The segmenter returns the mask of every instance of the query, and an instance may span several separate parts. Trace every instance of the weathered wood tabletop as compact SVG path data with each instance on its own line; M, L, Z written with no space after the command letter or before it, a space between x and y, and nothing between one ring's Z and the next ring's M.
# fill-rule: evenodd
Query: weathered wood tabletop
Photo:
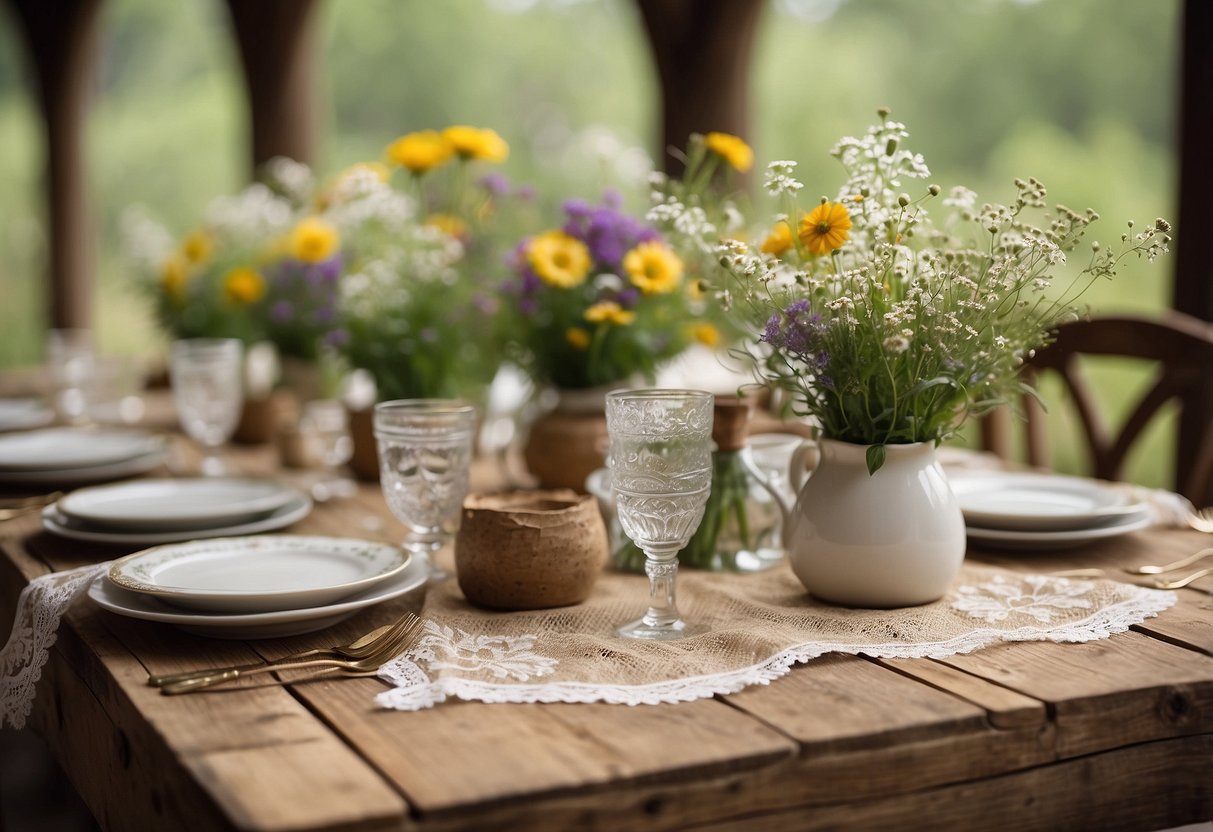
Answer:
M1087 644L1014 643L942 660L882 660L830 655L796 668L785 678L729 696L675 705L629 707L603 704L493 705L454 701L414 714L376 709L372 698L385 684L376 678L334 678L282 685L257 677L227 690L167 698L146 685L147 674L276 657L304 647L341 642L421 602L420 591L367 611L324 633L247 643L199 638L165 625L122 618L82 601L69 613L39 686L32 724L48 743L103 828L299 830L378 829L964 829L1155 829L1213 818L1213 595L1186 588L1175 607L1124 634ZM129 551L61 540L41 531L33 515L0 523L0 630L7 630L19 589L39 574L107 559ZM1119 566L1173 560L1213 541L1193 531L1153 530L1067 552L1005 555L973 550L969 556L1026 571ZM357 497L322 505L290 531L395 540L401 532L375 487L365 486ZM275 465L271 448L233 451L248 471Z

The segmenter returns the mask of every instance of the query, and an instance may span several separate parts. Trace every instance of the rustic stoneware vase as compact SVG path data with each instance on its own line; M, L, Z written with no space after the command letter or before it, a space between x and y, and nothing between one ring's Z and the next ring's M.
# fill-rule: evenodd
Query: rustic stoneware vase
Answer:
M586 479L594 470L603 466L608 438L605 413L605 395L622 384L616 384L582 390L560 390L555 408L538 417L531 426L523 451L527 469L536 479L540 488L567 488L584 493Z
M820 464L804 484L792 515L787 544L792 569L814 598L850 607L889 608L918 605L937 600L948 591L961 566L965 551L965 529L961 509L937 460L934 444L888 445L884 465L870 476L866 464L867 446L822 439Z
M463 517L454 548L458 584L469 602L487 608L509 610L539 609L577 604L587 599L608 557L606 530L594 497L565 489L467 497L464 502Z

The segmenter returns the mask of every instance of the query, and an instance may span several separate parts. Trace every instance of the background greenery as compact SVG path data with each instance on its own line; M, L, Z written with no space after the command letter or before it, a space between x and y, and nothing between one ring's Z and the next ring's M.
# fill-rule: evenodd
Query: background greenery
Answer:
M1048 184L1052 195L1075 208L1096 207L1106 219L1094 238L1117 236L1121 219L1174 215L1174 136L1179 0L771 0L758 38L753 79L753 142L759 159L796 158L809 189L832 194L841 180L828 151L839 136L864 130L878 106L886 105L908 126L940 185L964 184L991 201L1009 198L1012 177L1034 175ZM553 205L567 195L594 197L607 183L622 188L635 205L643 199L643 174L655 154L657 91L638 16L627 0L330 0L321 11L324 141L319 165L328 170L365 158L378 158L385 143L405 131L462 122L494 127L511 142L510 175L535 184ZM222 2L105 1L102 14L101 65L87 137L91 200L98 218L100 251L95 327L105 350L152 351L159 343L148 311L135 291L119 235L121 213L136 203L180 233L191 227L212 195L237 190L246 174L246 118L241 77ZM45 307L41 132L13 21L4 9L0 26L0 367L33 363L40 359ZM1100 286L1086 298L1096 311L1158 309L1168 304L1171 265L1130 269L1117 283ZM1135 476L1163 482L1165 427L1143 449ZM1120 367L1101 377L1113 392L1142 382Z

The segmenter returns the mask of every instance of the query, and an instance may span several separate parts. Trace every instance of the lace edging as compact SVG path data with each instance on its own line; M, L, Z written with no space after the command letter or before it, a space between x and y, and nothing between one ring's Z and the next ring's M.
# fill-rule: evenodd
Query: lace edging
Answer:
M410 711L430 708L451 698L489 703L601 703L630 705L676 703L735 693L751 685L766 684L787 674L795 664L803 663L832 652L881 658L940 658L969 653L999 642L1036 641L1079 643L1107 638L1157 615L1177 603L1176 593L1136 587L1130 597L1101 609L1084 619L1057 629L1027 626L1011 630L980 628L940 643L855 645L838 643L810 642L793 646L756 665L717 675L668 680L640 685L610 685L589 683L559 682L532 685L500 684L450 676L432 680L410 659L400 659L381 668L380 677L396 686L375 696L375 702L383 708Z

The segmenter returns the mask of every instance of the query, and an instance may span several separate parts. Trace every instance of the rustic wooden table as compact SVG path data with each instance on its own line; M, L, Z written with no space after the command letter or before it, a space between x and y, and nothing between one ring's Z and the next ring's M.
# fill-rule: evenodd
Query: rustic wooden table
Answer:
M1187 588L1173 609L1111 639L1084 644L1023 643L998 646L944 660L881 660L830 655L797 668L783 679L729 696L677 705L628 707L601 704L499 705L452 702L417 713L378 710L372 698L385 684L374 678L325 679L281 686L257 677L236 688L183 697L165 697L146 685L147 674L278 657L301 647L343 641L422 601L419 592L363 613L324 634L246 643L204 639L165 626L111 615L83 600L68 615L39 687L32 721L105 829L337 830L342 829L905 829L1155 829L1213 818L1213 595ZM36 515L0 523L0 629L7 629L18 592L32 577L124 554L119 550L61 540L41 531ZM1194 532L1157 529L1066 553L1009 556L973 550L970 556L1029 572L1169 561L1213 541ZM367 486L356 497L320 506L290 531L395 540L401 531L375 488ZM276 463L272 449L236 450L248 470L264 470Z

